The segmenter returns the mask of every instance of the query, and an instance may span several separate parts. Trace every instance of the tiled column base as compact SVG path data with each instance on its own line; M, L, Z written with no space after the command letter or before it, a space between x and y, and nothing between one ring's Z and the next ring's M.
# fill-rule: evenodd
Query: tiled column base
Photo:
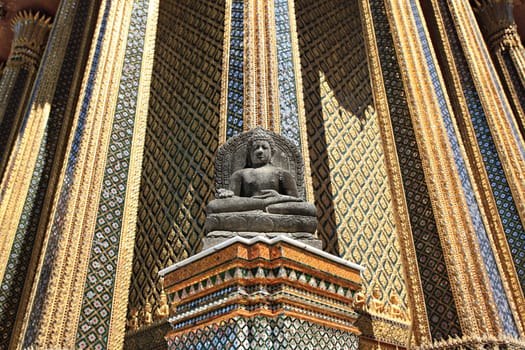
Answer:
M161 271L165 282L165 289L170 301L170 322L172 329L166 336L170 349L290 349L304 348L319 349L325 348L355 349L359 347L359 331L354 323L359 315L352 308L354 293L360 288L362 267L286 237L245 239L238 237L231 239Z
M202 328L192 329L167 338L169 349L241 349L245 350L262 349L344 349L358 350L359 346L359 336L351 332L320 325L316 323L280 314L275 317L257 316L250 318L240 316L210 324Z

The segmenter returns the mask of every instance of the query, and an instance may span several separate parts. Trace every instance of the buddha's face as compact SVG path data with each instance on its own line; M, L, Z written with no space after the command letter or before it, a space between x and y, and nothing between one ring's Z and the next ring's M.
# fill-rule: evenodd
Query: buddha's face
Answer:
M255 140L252 145L250 151L250 156L251 162L253 167L259 167L265 165L269 163L271 159L271 147L268 141L260 140Z

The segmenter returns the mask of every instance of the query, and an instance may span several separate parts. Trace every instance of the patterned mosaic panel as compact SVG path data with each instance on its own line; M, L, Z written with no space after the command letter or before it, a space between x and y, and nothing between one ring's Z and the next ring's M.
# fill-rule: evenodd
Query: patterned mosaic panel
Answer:
M415 136L406 100L404 94L399 67L396 61L396 54L383 1L373 0L370 4L374 22L377 44L381 49L379 53L387 95L394 135L412 230L429 323L432 336L435 340L461 334L461 330L440 241L436 225Z
M225 349L246 350L263 349L267 350L288 349L325 349L358 350L360 341L356 335L345 331L326 327L310 322L284 315L280 315L275 318L264 317L260 316L248 319L238 317L205 327L168 340L168 346L169 350L182 349L189 349L216 350Z
M92 24L87 22L88 17L84 14L89 13L91 6L88 1L80 1L76 12L73 13L75 20L70 39L67 45L67 53L59 73L55 94L51 106L48 124L42 141L26 199L10 254L6 271L0 290L0 348L7 348L11 331L14 324L16 314L20 301L23 286L28 274L28 266L32 255L34 243L47 189L55 158L58 153L57 146L59 142L59 134L65 119L66 107L68 100L75 91L72 87L75 69L82 64L82 58L78 56L81 49L81 38L86 32L92 30ZM20 132L24 133L24 123ZM36 78L38 83L40 78Z
M10 150L6 149L9 137L14 127L20 124L15 120L20 105L23 101L24 89L28 83L28 79L32 78L30 72L22 67L20 67L16 75L16 80L9 96L5 112L0 121L0 140L3 140L0 143L0 161L3 158L8 157ZM0 174L1 179L2 174Z
M392 216L391 200L378 123L374 110L365 50L358 13L358 2L336 1L322 1L317 2L303 1L296 5L303 74L304 90L316 204L322 213L318 232L327 245L327 250L367 267L362 276L369 293L374 285L378 284L386 295L393 293L400 295L406 306L406 291L395 229Z
M138 94L140 73L147 18L148 1L136 0L133 5L130 28L126 43L124 62L107 158L100 197L93 243L90 249L90 257L76 339L76 348L102 349L107 348L117 267L122 221L125 205L125 192L127 184L137 98Z
M522 289L525 289L525 231L519 217L518 212L504 173L482 106L469 70L468 65L458 38L456 34L454 24L446 4L440 3L441 10L444 14L445 27L449 41L454 48L453 53L459 73L464 94L475 131L477 140L489 179L496 203L518 274ZM498 304L498 308L506 331L513 335L514 323L509 311L503 312L509 306ZM502 291L494 291L496 299L506 299ZM497 269L491 269L487 266L489 274L499 274ZM480 240L481 246L489 244ZM483 257L487 261L486 256Z
M138 219L129 306L141 308L149 298L157 300L159 294L158 271L197 252L204 232L205 206L212 198L214 187L213 181L215 152L218 146L218 139L223 37L225 2L188 0L182 1L161 1L158 26L159 37L156 44L151 93L139 202Z
M288 0L275 0L275 21L277 49L279 94L281 129L281 133L288 138L301 150L301 144L299 130L298 110L297 101L296 80L292 56L292 47L290 23Z
M227 124L226 136L231 137L243 131L243 116L244 88L243 79L244 75L243 71L244 67L244 0L233 0L232 4L231 13L230 47L229 56L228 89L228 101Z
M416 3L412 0L411 5L418 30L418 36L425 52L427 65L431 73L432 81L436 94L440 101L441 116L445 124L449 141L450 141L454 154L454 158L463 187L463 192L467 201L471 219L473 223L482 255L483 260L490 280L492 292L495 298L500 316L502 319L508 333L514 336L518 335L517 331L507 299L504 290L501 279L485 228L481 216L478 204L475 198L474 193L465 162L461 153L459 142L454 128L452 119L446 103L445 94L438 78L437 68L433 60Z

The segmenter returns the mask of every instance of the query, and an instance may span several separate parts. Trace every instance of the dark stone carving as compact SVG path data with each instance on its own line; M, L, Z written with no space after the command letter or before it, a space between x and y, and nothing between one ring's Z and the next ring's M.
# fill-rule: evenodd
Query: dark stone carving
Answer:
M284 235L301 240L320 248L321 244L313 234L317 228L316 210L314 204L303 201L304 191L304 167L301 155L294 144L281 135L258 127L229 139L219 150L216 159L216 198L207 207L206 231L207 235L204 241L204 249L234 236L251 237L263 235L269 237Z

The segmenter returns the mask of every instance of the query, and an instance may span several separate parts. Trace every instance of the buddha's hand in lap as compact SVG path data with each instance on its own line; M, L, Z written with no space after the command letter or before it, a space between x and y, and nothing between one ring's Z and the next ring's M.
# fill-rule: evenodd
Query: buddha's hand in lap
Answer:
M217 198L223 199L224 198L229 198L234 196L234 192L230 190L221 188L222 189L218 189L217 194Z
M276 197L281 197L284 195L279 194L276 190L268 189L266 190L261 190L255 195L251 198L264 199Z
M269 205L277 203L290 202L300 202L304 201L300 198L292 196L286 195L281 194L274 190L270 189L266 190L261 190L258 194L253 196L252 198L256 199L260 199L264 200L265 205Z

